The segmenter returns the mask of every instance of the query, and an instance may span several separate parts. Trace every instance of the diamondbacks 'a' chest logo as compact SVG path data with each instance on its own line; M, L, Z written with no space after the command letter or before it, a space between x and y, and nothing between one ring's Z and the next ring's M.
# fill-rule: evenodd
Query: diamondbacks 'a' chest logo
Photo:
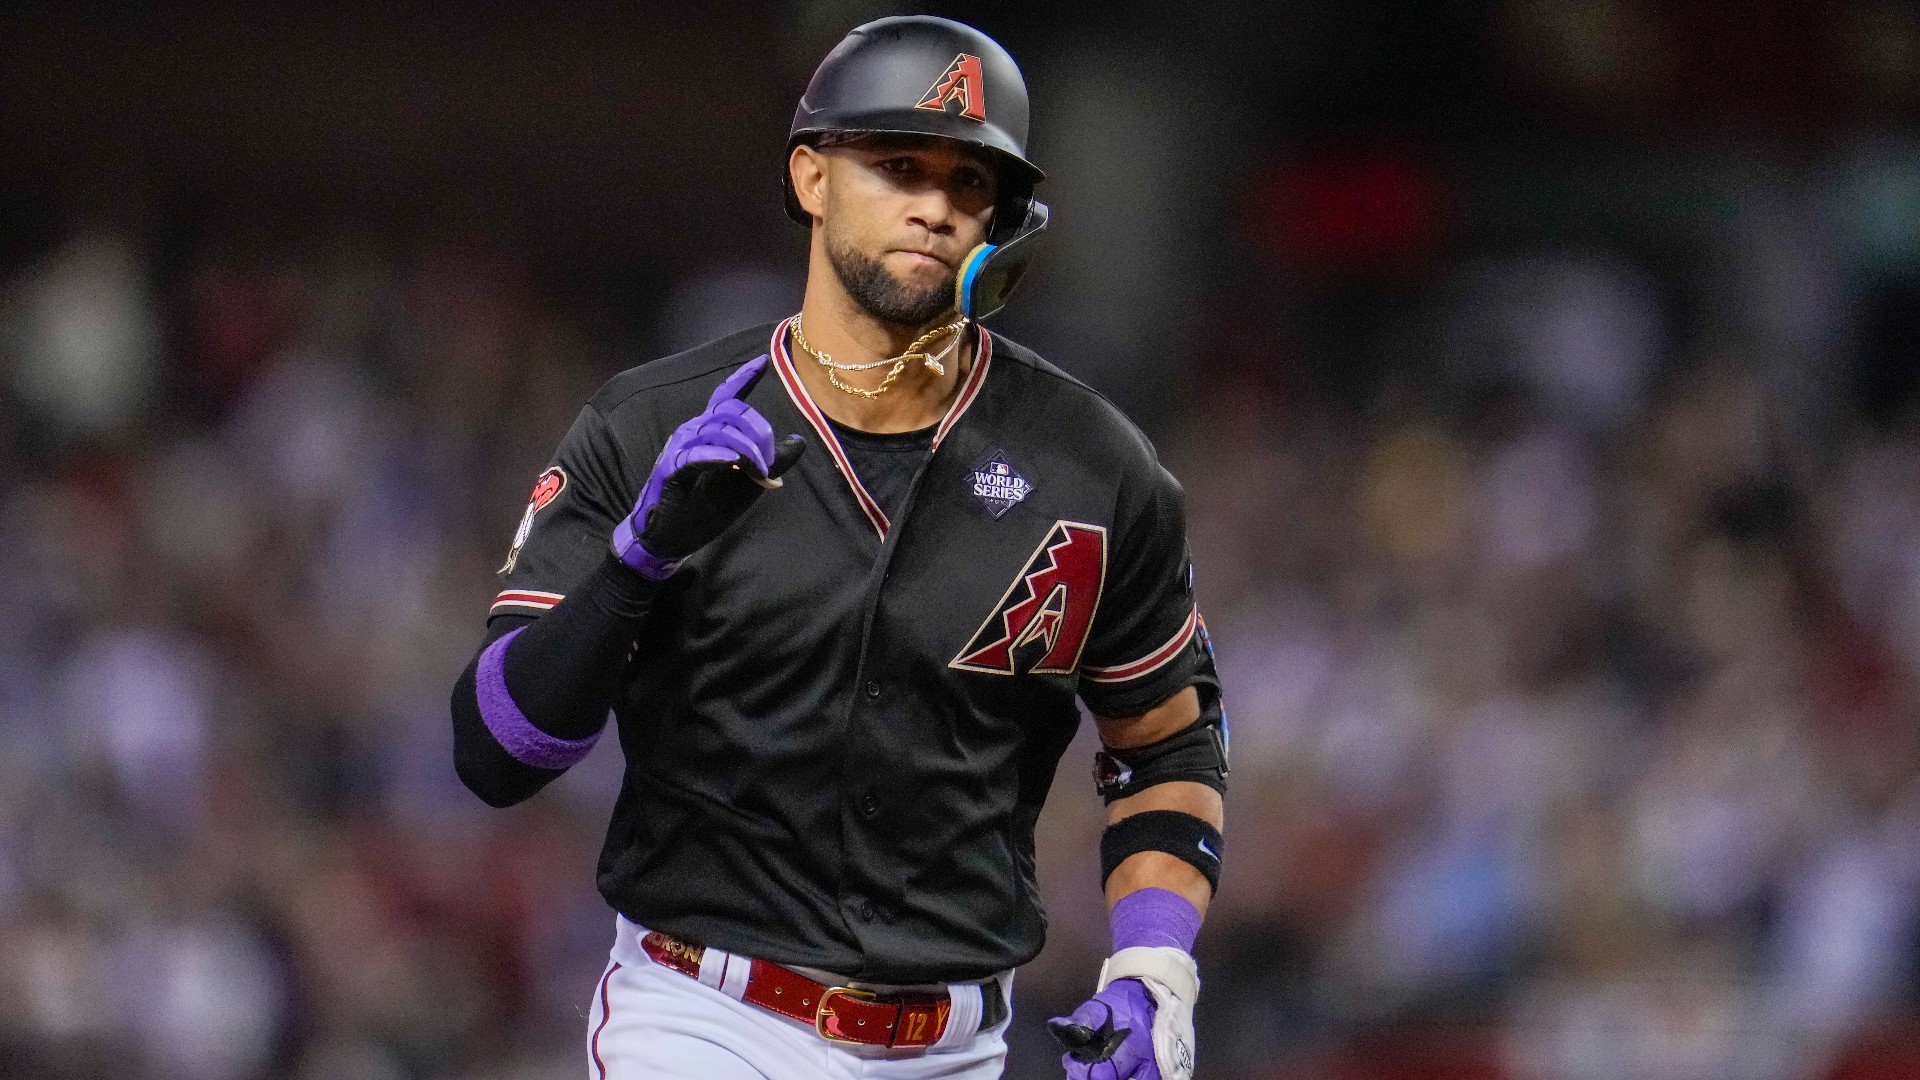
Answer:
M1076 670L1104 588L1107 530L1102 526L1057 520L989 616L949 666L956 669L993 674L1069 674Z

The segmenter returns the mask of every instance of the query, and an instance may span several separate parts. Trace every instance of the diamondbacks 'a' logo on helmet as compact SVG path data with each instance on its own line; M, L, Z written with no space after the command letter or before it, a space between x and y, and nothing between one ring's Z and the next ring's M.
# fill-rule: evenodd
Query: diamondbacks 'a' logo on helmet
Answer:
M1102 526L1057 520L992 612L965 647L949 664L951 668L993 674L1069 674L1076 670L1103 591L1106 559L1106 529Z
M497 573L506 574L514 568L518 557L528 538L536 515L565 489L567 482L566 474L559 466L553 466L544 471L537 480L522 518L517 529L505 563Z
M963 53L956 56L915 107L945 113L948 102L957 100L961 106L959 115L983 123L986 119L984 96L985 87L980 57Z

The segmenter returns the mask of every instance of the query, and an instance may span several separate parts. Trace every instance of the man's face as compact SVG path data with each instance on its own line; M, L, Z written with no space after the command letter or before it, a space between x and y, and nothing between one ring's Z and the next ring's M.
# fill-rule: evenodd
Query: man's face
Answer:
M964 256L986 238L995 204L997 179L985 156L950 140L928 137L874 136L820 150L826 159L824 238L826 254L843 286L861 307L881 322L917 329L952 308L957 269Z

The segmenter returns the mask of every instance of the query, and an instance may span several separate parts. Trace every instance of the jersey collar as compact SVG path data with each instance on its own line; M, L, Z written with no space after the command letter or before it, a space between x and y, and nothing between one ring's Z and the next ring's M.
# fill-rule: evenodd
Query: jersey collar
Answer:
M891 524L878 503L863 486L825 414L815 403L797 372L787 346L788 329L794 318L790 317L774 327L769 351L775 370L793 402L815 431L850 487L858 504L881 539L885 539ZM931 449L936 452L942 442L978 395L986 377L992 354L992 340L987 330L980 326L975 361L959 393L935 431Z

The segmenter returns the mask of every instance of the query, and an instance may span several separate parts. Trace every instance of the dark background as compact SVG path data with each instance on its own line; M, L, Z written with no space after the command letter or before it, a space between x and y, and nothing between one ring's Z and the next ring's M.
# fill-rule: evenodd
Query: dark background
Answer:
M1035 275L995 325L1113 396L1147 428L1186 487L1202 597L1226 682L1236 753L1227 877L1200 943L1202 1078L1920 1078L1920 138L1920 11L1907 4L1505 0L1428 6L1308 0L1280 5L936 5L998 37L1026 70L1053 225ZM906 8L832 0L809 4L14 5L0 15L0 546L13 594L0 627L0 1077L532 1078L580 1075L586 1003L612 934L589 871L619 771L611 746L525 807L489 812L451 776L445 694L473 646L527 488L582 399L618 369L797 307L806 236L780 213L785 126L814 63L853 24ZM1085 738L1068 755L1040 837L1051 944L1019 977L1009 1077L1059 1076L1041 1021L1086 996L1107 944L1094 855L1100 820Z

